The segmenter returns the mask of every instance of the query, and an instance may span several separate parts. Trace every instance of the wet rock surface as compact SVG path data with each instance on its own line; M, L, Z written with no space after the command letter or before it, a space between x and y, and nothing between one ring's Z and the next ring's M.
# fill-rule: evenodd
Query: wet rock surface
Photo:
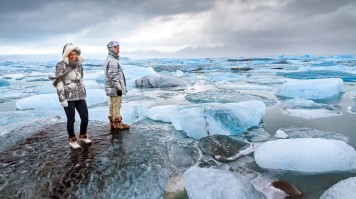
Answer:
M169 159L167 144L173 130L171 126L163 123L147 123L143 121L135 124L130 129L119 133L111 134L106 122L89 121L88 134L93 142L92 146L77 142L83 147L75 150L69 148L67 141L66 123L56 123L41 130L22 141L15 146L0 153L0 198L117 198L162 198L166 182L172 172Z
M246 143L232 138L228 136L222 135L214 135L212 136L204 137L200 139L198 145L202 152L208 155L217 160L222 161L230 161L234 160L233 156L235 156L239 153L241 149L247 146L249 146L250 145Z

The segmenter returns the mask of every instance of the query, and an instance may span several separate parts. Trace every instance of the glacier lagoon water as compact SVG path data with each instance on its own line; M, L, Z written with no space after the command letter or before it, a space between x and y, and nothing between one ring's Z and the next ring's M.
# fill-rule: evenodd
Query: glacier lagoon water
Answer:
M37 60L27 59L23 57L0 57L0 118L1 130L0 135L1 171L0 198L31 198L35 196L40 198L57 197L92 198L187 198L182 181L183 173L193 165L235 172L244 175L267 198L283 198L283 194L270 187L270 183L277 180L287 181L300 189L304 195L300 198L318 198L329 188L340 181L356 175L354 167L346 171L308 172L261 168L254 160L253 152L238 156L231 162L219 161L208 155L201 152L195 139L187 137L185 131L174 129L169 119L153 120L147 117L150 108L170 105L183 107L215 103L235 103L259 99L266 105L267 109L259 124L232 135L233 138L257 146L267 141L281 139L274 135L279 128L288 135L287 139L302 138L321 138L342 140L352 147L356 148L355 122L356 118L356 58L349 56L315 57L311 56L266 58L170 59L136 59L122 58L121 62L128 83L129 93L124 98L122 114L125 121L133 126L131 130L118 135L107 133L107 103L98 90L103 89L103 60L88 59L85 63L85 82L88 92L93 94L88 97L91 133L95 144L78 151L71 151L66 145L66 136L63 111L58 105L55 91L46 77L54 72L54 67L57 61L44 56ZM340 93L324 99L322 91L315 99L306 99L304 95L294 92L294 98L278 95L280 88L290 80L335 79L342 79L342 90L308 82L305 88L314 94L321 90L327 93L338 91ZM151 77L154 83L147 87L136 87L135 81L143 77ZM166 78L157 78L157 76L180 78L188 84L178 86ZM160 108L157 115L164 115L173 111L168 108ZM194 126L187 117L185 124ZM287 87L288 91L294 90Z

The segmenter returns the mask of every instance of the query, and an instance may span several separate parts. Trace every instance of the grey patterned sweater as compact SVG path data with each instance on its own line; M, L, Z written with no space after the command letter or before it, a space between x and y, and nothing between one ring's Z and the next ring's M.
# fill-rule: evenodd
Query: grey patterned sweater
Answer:
M84 100L86 97L86 90L83 81L83 69L81 63L80 66L74 69L67 74L63 79L63 80L58 83L56 87L60 103L61 102L66 100L69 101ZM56 76L57 76L64 73L66 67L69 67L65 61L62 61L56 64Z

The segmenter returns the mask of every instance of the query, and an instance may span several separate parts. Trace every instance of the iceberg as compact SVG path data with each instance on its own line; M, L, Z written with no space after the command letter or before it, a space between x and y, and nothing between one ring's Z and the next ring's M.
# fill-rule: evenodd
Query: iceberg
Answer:
M320 130L304 127L289 127L287 128L282 128L278 130L280 131L284 131L280 134L278 135L283 135L289 138L322 138L327 139L338 140L343 141L347 143L349 142L349 138L347 136L340 133L332 132L320 131Z
M184 79L172 76L166 76L156 75L154 76L146 76L135 80L136 87L152 88L156 88L173 87L186 86L188 83L188 81Z
M0 79L0 87L10 86L11 84L11 83L5 80Z
M330 98L339 95L339 93L344 91L343 88L343 83L342 79L338 78L333 78L329 79L323 79L301 80L294 80L290 79L285 83L276 91L276 95L278 96L292 98L296 97L314 100Z
M155 120L171 123L172 119L177 111L179 110L179 107L176 105L163 105L161 106L156 106L151 108L147 111L147 115L150 119Z
M305 99L297 97L296 98L284 100L284 102L287 107L281 110L284 113L292 116L304 118L309 119L321 118L326 117L339 116L343 115L341 109L340 111L340 106L317 103L312 100Z
M312 70L308 71L297 72L283 73L277 73L277 75L278 75L289 78L298 79L319 79L336 78L340 78L345 82L355 82L356 80L356 74L345 72L340 71L322 70ZM330 64L329 62L321 63L314 66L325 66L325 64ZM331 61L331 65L333 65L333 64Z
M244 199L255 199L264 198L262 194L256 190L249 180L245 177L240 174L227 171L214 169L210 168L201 168L194 166L187 170L183 175L184 179L185 188L187 192L189 199L231 199L235 198Z
M343 114L340 112L327 109L299 109L295 108L293 109L283 109L282 112L289 115L293 116L307 119L311 119L327 117L341 116Z
M270 99L262 96L251 94L244 93L239 91L232 90L218 89L212 89L210 90L206 90L201 92L193 93L188 93L185 97L186 100L190 102L197 103L236 103L253 100L258 100L263 101L266 106L269 107L273 106L277 104L276 100Z
M42 109L56 109L61 108L61 106L58 100L58 98L57 94L38 94L40 95L35 95L28 97L23 98L16 101L16 109L21 110ZM90 107L96 106L98 105L107 103L107 97L104 90L100 89L88 89L87 92L87 106Z
M320 199L355 199L356 197L356 190L355 192L356 184L356 177L352 177L341 181L334 185L323 193Z
M256 150L254 156L257 164L263 168L288 170L304 172L318 172L341 171L346 171L356 169L356 153L354 148L342 141L329 139L317 138L300 138L296 139L283 139L272 141L268 141L259 146Z
M262 101L254 100L236 103L229 103L225 104L211 103L204 104L200 106L192 105L194 106L181 106L177 107L173 106L153 107L149 109L147 115L150 119L163 121L166 122L171 122L176 130L183 130L188 136L198 140L203 137L216 134L227 135L236 135L253 126L257 126L260 122L262 117L266 111L266 106Z

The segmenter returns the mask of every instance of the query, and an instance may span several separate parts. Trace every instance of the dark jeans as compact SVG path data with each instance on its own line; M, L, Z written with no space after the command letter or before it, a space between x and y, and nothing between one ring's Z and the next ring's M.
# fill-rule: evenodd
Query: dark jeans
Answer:
M80 133L81 135L86 134L87 130L88 122L88 109L85 100L78 100L76 101L68 101L68 107L64 107L64 110L66 114L67 118L67 129L69 137L75 137L74 127L75 119L75 108L77 111L81 119L80 129Z

